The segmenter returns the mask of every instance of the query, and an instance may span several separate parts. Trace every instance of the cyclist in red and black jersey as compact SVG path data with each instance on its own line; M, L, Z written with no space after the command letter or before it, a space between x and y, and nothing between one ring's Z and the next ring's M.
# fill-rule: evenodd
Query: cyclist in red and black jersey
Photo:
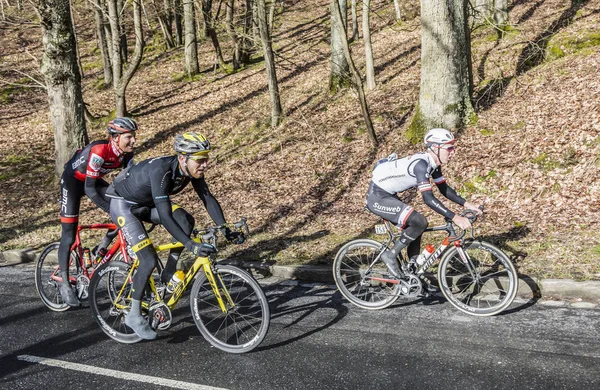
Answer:
M101 178L108 173L118 168L125 167L133 160L133 151L136 140L137 123L130 118L122 117L113 120L108 123L109 140L95 141L74 153L73 157L66 163L61 179L61 216L62 233L58 253L58 259L61 272L62 282L60 291L65 302L70 306L79 306L79 301L69 282L68 262L70 249L75 240L81 199L85 194L100 208L109 214L110 209L110 202L105 196L108 183ZM107 234L98 248L107 247L115 234Z

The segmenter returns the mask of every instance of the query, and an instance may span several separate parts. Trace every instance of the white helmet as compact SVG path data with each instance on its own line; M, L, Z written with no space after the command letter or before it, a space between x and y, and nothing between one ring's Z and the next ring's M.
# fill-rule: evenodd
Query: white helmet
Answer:
M427 132L424 138L424 142L427 147L434 145L440 146L446 144L452 144L455 142L455 138L453 134L449 131L445 129L441 128L433 128Z

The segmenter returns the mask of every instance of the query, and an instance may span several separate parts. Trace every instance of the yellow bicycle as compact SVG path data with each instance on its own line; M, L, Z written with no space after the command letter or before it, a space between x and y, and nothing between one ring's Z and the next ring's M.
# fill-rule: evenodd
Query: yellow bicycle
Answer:
M153 276L159 275L163 267L162 262L158 261L157 270L149 280L142 303L142 310L147 316L152 327L156 330L165 330L171 326L172 318L171 312L191 283L190 306L194 322L206 340L214 346L224 351L232 353L242 353L250 351L258 346L266 335L270 322L270 311L266 296L258 283L251 274L235 266L219 264L207 257L197 257L183 279L169 296L163 284ZM124 322L125 315L130 311L132 282L139 263L136 259L130 264L115 262L106 263L96 271L90 283L90 304L94 318L108 336L121 343L135 343L141 340ZM196 240L217 245L217 233L227 226L221 225L201 230ZM155 246L157 252L183 247L179 242ZM246 222L243 217L239 222L231 225L232 229L249 231Z

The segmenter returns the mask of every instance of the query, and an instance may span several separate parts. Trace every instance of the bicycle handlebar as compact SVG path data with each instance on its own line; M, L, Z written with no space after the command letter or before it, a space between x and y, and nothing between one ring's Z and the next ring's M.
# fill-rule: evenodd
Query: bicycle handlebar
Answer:
M224 234L224 229L233 227L234 230L243 232L247 235L249 235L249 230L246 217L242 217L239 221L232 223L228 223L220 225L217 225L199 230L194 228L193 233L196 236L200 235L202 241L213 245L213 246L217 247L217 232Z

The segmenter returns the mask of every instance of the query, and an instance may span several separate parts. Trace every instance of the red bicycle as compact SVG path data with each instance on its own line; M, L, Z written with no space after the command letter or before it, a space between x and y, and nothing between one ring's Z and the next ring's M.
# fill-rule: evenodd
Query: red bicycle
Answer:
M74 286L78 299L83 300L88 299L88 290L91 279L96 269L101 265L111 260L127 262L129 258L125 239L121 230L118 230L116 240L104 254L100 253L95 259L90 258L89 249L83 247L80 236L80 231L88 229L92 230L105 229L112 232L118 228L115 224L93 224L89 225L78 225L76 239L70 251L69 270L69 282ZM35 270L35 284L39 295L44 304L51 310L59 312L68 310L69 306L64 301L60 293L60 286L63 281L59 271L58 256L59 243L53 243L46 247L38 259Z

